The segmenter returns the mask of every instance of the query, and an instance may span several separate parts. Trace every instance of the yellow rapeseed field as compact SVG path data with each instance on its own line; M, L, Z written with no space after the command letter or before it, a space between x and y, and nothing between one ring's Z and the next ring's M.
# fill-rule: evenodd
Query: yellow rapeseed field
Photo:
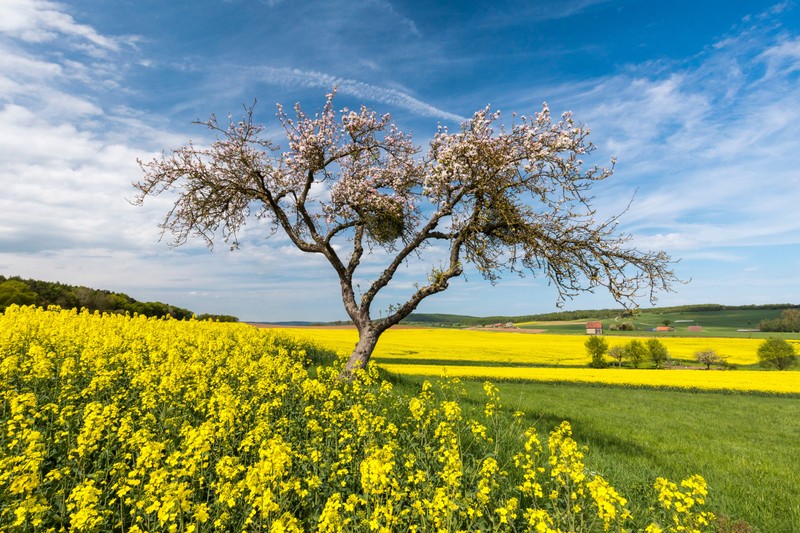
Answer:
M378 360L388 358L395 359L444 360L477 362L537 364L548 365L586 365L590 359L583 344L587 337L580 335L536 334L499 331L495 332L436 328L393 328L384 333L380 339L374 355ZM729 363L745 365L757 363L757 347L763 341L756 339L732 338L658 338L664 343L673 359L692 360L696 351L711 348L728 357ZM313 339L323 345L344 353L351 352L358 338L356 329L314 328L277 328L290 335ZM648 337L620 337L607 336L609 346L622 345L635 338L645 341Z
M444 369L449 376L497 379L517 379L541 381L568 381L616 384L622 385L753 391L780 393L800 393L800 373L792 372L676 370L592 369L586 367L590 360L584 345L586 337L581 335L538 334L429 328L399 328L389 330L381 337L374 355L375 361L390 371L418 375L441 375ZM751 365L758 362L757 349L762 340L739 338L688 338L659 338L674 359L692 362L696 351L710 348L727 357L728 362L739 365ZM358 339L355 329L298 328L280 330L295 337L312 340L343 354L349 354ZM609 346L622 345L635 338L645 341L648 337L607 336ZM553 368L518 367L513 365L540 365ZM459 366L458 362L466 362L470 365Z
M415 396L396 394L389 382L379 380L373 365L349 382L338 378L341 365L308 360L311 347L276 333L237 324L169 320L12 306L0 315L0 531L19 532L105 531L185 533L219 531L358 533L492 531L563 532L630 531L634 523L625 498L584 462L584 449L574 439L567 421L551 430L545 444L535 428L521 426L526 414L504 415L496 386L484 383L483 409L469 417L462 412L463 391L457 381L424 382ZM711 531L714 515L703 509L708 491L704 479L696 474L676 483L657 477L647 515L637 517L636 532Z
M680 370L564 368L549 367L541 368L519 367L503 367L409 364L381 364L380 366L391 372L408 375L441 376L498 380L522 380L542 382L571 382L634 386L660 387L709 390L721 390L800 394L800 372L773 372L738 370L734 371Z

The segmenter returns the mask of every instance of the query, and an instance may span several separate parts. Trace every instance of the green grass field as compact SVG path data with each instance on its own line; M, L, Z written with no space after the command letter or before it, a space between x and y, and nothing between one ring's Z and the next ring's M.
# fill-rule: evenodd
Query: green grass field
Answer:
M545 434L564 419L570 421L577 441L588 446L587 462L632 500L643 501L652 490L652 482L658 475L678 480L692 473L701 473L710 486L709 508L736 521L744 521L756 532L771 533L800 531L800 471L797 467L797 439L800 434L800 399L733 394L662 391L563 384L526 384L504 383L499 386L507 411L523 410L526 414L526 422ZM476 408L481 408L482 384L476 381L463 381L468 393L467 403L474 402ZM422 378L395 377L398 389L417 389Z
M696 311L669 312L656 310L639 312L634 318L596 318L604 324L604 334L632 336L646 332L665 337L685 336L698 337L732 337L761 339L770 337L787 338L796 338L797 334L748 331L742 331L756 329L762 320L777 318L782 314L780 310L765 309L747 310ZM541 322L533 321L522 323L518 326L529 329L544 329L549 333L572 334L585 334L585 324L589 319L576 321L564 321L560 322L548 321ZM636 331L614 331L609 328L613 324L625 323L631 323L636 327ZM676 330L672 332L650 332L651 329L664 325L665 320ZM688 332L688 326L697 325L703 327L701 332Z

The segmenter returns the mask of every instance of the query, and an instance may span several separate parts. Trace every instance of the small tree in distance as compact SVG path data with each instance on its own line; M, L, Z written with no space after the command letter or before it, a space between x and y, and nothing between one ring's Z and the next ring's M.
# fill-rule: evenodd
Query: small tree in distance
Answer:
M796 363L796 353L793 347L786 340L775 338L768 338L759 347L757 353L761 365L767 367L773 367L779 370L785 370L792 366Z
M725 358L712 349L706 349L695 352L694 356L696 360L701 364L705 364L708 371L712 365L723 365L725 362Z
M278 105L278 117L288 144L282 148L261 135L265 128L253 121L253 108L247 108L243 119L222 124L213 116L203 124L218 136L207 149L190 144L141 165L144 174L135 203L141 204L148 197L175 190L177 197L161 224L162 231L173 233L176 247L197 236L211 246L219 238L237 248L241 229L253 214L284 233L299 250L324 256L339 279L344 308L357 329L360 338L342 373L346 377L367 364L381 334L410 314L425 298L448 289L450 280L462 275L467 262L493 283L502 271L542 274L557 291L557 303L602 286L622 305L632 305L645 293L653 303L656 291L668 290L676 280L665 252L644 252L628 246L631 237L617 232L617 216L597 221L590 189L612 175L612 168L583 167L583 160L593 149L587 128L574 122L569 112L554 122L546 105L536 115L515 117L509 128L500 125L500 113L483 108L453 133L441 125L424 152L385 115L380 116L368 109L335 111L332 92L321 111L311 117L296 104L293 119ZM406 301L392 307L383 320L374 320L372 305L403 265L435 246L447 254L410 293ZM364 254L378 249L385 251L386 263L358 295L355 280L365 275L359 270Z
M669 359L669 354L665 345L657 339L651 338L646 341L646 347L649 358L653 362L656 369L660 369Z
M647 353L647 348L643 342L635 339L628 342L624 347L625 358L629 361L634 368L638 368L644 359Z
M617 362L617 367L621 368L623 359L625 358L625 347L621 345L616 345L609 348L608 353L609 357Z
M590 366L594 368L604 368L607 366L604 360L604 356L608 350L608 344L605 338L601 336L593 335L586 339L585 344L587 351L591 358Z

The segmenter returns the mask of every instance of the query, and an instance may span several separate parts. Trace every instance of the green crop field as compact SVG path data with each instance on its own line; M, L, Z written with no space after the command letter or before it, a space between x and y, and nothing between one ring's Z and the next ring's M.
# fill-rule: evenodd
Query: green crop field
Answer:
M585 334L585 322L592 320L602 321L605 335L634 335L649 331L666 323L674 328L674 332L656 332L658 336L726 337L759 338L775 337L784 338L792 338L790 334L754 331L762 320L774 319L780 316L782 310L774 309L727 309L711 311L672 311L648 310L637 313L632 317L623 317L587 318L583 320L547 321L527 321L515 325L528 329L544 329L548 332L566 334ZM636 328L632 331L616 331L611 329L611 325L618 324L629 323ZM699 332L691 332L687 329L691 325L697 325L703 329Z

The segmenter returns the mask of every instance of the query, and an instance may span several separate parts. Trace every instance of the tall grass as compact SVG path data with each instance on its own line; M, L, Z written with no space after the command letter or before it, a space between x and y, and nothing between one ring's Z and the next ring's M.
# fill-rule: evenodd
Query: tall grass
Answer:
M501 397L510 410L523 410L526 414L526 423L545 428L565 419L571 423L577 441L588 444L587 462L621 492L633 500L631 511L635 514L644 511L638 507L651 489L651 480L658 475L681 479L691 472L705 476L710 488L709 506L734 521L745 521L755 531L770 533L800 531L800 471L797 467L797 444L800 433L800 399L746 394L704 393L639 389L571 384L504 383L499 385ZM422 378L405 376L396 380L398 389L414 389ZM479 382L463 381L469 398L479 398L481 387Z

